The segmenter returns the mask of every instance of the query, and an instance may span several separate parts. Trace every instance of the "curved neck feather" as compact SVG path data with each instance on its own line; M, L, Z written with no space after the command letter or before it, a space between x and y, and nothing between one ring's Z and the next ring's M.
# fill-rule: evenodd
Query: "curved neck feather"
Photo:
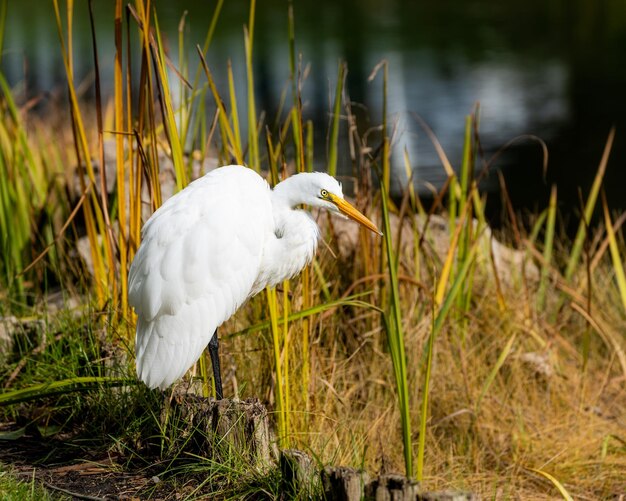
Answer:
M273 286L296 275L303 268L311 262L316 251L319 235L319 228L308 212L293 208L303 202L293 195L299 190L290 188L290 183L284 181L274 188L272 200L274 221L274 234L266 244L261 268L262 272L257 279L253 291L257 292L268 285ZM297 178L297 176L292 176L289 180Z
M272 191L272 202L274 206L274 211L282 209L292 209L303 203L301 186L306 182L306 175L297 174L291 176L277 184Z

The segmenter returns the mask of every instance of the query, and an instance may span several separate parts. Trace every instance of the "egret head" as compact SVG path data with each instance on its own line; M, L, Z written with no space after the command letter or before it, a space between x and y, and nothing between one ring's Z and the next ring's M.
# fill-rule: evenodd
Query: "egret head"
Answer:
M335 214L353 219L375 233L382 235L375 224L344 199L341 184L333 177L324 173L314 172L297 174L278 184L274 190L287 198L288 202L292 207L299 204L305 204L310 206L323 208Z

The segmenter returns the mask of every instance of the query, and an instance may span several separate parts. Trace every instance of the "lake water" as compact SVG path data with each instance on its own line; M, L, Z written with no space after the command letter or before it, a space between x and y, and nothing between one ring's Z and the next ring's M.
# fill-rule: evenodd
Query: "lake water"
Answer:
M579 186L585 193L596 170L611 126L618 130L606 177L606 189L610 204L616 208L626 207L626 36L626 3L620 0L526 0L520 3L495 0L441 0L434 2L403 0L303 0L294 2L297 50L312 70L304 85L305 115L318 125L316 166L323 170L325 161L323 145L339 58L348 62L347 86L351 99L365 106L373 124L381 123L381 80L368 83L368 75L383 58L389 63L389 114L398 126L397 151L408 150L421 193L427 184L440 185L445 175L434 148L413 116L417 113L432 127L454 167L460 164L465 117L479 101L481 142L488 158L515 136L530 134L541 137L549 148L549 165L546 180L542 174L542 150L535 141L520 141L495 163L504 174L516 207L534 209L545 205L551 182L557 182L564 210L579 207ZM29 95L63 89L64 74L51 2L25 0L10 2L2 66L11 84L26 83ZM255 75L258 107L273 117L289 75L286 1L258 0L255 33ZM232 58L239 96L245 96L245 69L243 65L243 25L247 22L249 2L226 0L208 60L224 90L226 61ZM212 14L215 1L157 1L159 20L176 60L177 28L182 13L187 10L187 45L192 48L203 40ZM95 0L97 31L105 91L110 90L113 52L112 0ZM75 16L76 73L86 77L92 69L91 41L85 1L78 1ZM498 186L493 175L483 188L492 192ZM491 212L498 212L498 195L490 198ZM339 160L344 171L350 170L348 157ZM405 177L401 169L396 169L399 185Z

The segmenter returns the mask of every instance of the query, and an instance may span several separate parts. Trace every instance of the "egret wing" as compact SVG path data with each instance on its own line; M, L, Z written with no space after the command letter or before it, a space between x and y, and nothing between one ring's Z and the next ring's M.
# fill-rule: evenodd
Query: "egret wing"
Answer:
M137 369L139 377L150 387L166 388L183 375L195 363L210 340L216 328L231 316L248 298L259 272L265 240L273 231L273 217L268 184L248 168L231 166L218 169L197 180L162 205L144 226L141 245L131 266L129 277L129 303L134 307L138 317L136 343Z

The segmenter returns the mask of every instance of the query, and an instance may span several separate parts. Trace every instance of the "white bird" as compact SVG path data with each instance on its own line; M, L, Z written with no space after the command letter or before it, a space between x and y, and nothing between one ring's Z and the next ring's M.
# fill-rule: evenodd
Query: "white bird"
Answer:
M268 286L273 286L295 275L311 262L317 247L320 230L309 213L296 207L303 204L350 217L376 233L381 234L377 227L343 198L341 186L333 177L323 173L303 173L291 176L271 189L262 177L249 168L234 165L216 169L193 182L168 200L151 216L142 229L142 241L129 270L129 303L137 313L136 348L137 375L148 387L165 389L182 376L199 358L207 344L212 360L217 399L223 398L219 364L217 328L234 314L245 301Z

